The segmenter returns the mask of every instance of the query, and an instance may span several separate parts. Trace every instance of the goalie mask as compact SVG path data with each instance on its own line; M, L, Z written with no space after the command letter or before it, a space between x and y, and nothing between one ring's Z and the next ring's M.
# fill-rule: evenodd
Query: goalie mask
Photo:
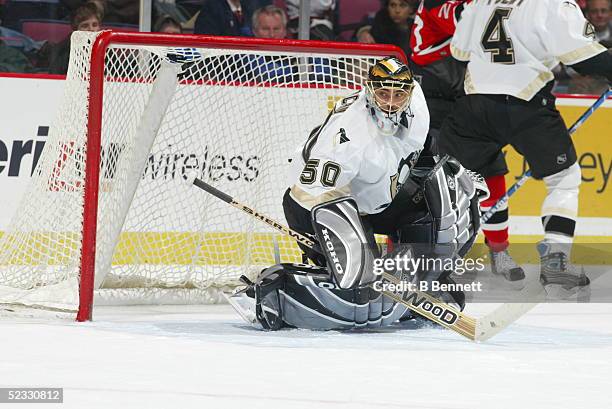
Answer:
M408 127L407 111L411 100L413 91L415 84L415 80L409 67L394 57L387 57L377 62L369 71L368 78L365 82L366 90L366 96L370 113L379 129L386 134L394 134L399 126L401 124Z

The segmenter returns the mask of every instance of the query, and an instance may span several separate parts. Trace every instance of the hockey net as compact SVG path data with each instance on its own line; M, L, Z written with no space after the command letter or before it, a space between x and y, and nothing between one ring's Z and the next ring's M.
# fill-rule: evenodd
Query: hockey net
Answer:
M399 54L396 48L350 44L105 32L95 33L75 32L73 38L64 98L27 192L0 243L0 304L13 304L78 313L78 320L90 319L92 300L122 303L202 303L219 301L219 292L233 288L241 274L251 275L278 261L301 261L299 252L291 240L276 233L215 198L184 183L183 176L194 169L207 182L275 219L285 222L281 206L289 158L314 127L320 124L338 99L359 90L369 67L382 56Z

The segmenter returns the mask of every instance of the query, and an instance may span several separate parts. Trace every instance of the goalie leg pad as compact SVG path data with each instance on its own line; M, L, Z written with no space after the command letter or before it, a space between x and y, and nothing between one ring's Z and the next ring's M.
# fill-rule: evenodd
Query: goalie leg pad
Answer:
M345 198L321 204L312 209L312 224L318 241L326 258L328 267L331 271L338 288L349 289L365 285L374 281L377 277L372 273L375 258L377 254L377 247L372 233L366 233L354 199Z
M371 327L378 327L391 324L409 313L406 307L397 304L368 287L349 289L340 289L329 278L327 270L322 267L299 264L283 263L264 269L256 281L230 298L230 302L243 317L255 317L250 323L256 322L267 330L276 330L286 327L320 330L338 330ZM244 300L250 298L253 312L243 310L247 304Z
M386 271L402 281L409 282L420 288L420 282L427 282L429 289L434 281L444 284L455 284L450 276L453 271L445 270L443 263L436 263L418 264L410 266L406 266L408 270L403 270L398 262L397 267L392 271ZM426 244L410 244L400 243L395 247L393 251L383 257L388 259L416 258L422 255L426 255L431 258L438 256L435 251L432 251L431 246ZM435 293L429 292L435 297L452 304L459 309L463 310L465 303L465 293L458 291L440 291ZM439 251L440 244L435 249ZM444 254L439 257L446 257Z
M369 287L362 287L353 289L325 288L305 277L293 276L287 283L287 288L280 294L285 306L283 319L290 325L295 327L318 330L333 330L367 328L374 328L389 325L412 313L405 306L396 303L392 300L381 295Z

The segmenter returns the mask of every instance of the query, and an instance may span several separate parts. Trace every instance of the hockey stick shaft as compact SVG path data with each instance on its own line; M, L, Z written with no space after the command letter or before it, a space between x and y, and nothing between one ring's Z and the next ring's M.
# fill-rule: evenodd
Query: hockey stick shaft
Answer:
M477 340L476 328L477 321L453 307L424 292L402 288L402 281L390 274L382 273L381 289L391 284L400 287L397 291L377 290L372 283L370 287L388 297L404 305L411 310L472 340ZM192 177L192 184L240 210L258 219L279 231L292 237L301 244L311 248L315 247L314 241L267 216L237 201L232 197L201 180L196 177Z
M305 236L264 215L241 203L235 200L230 196L208 184L200 179L194 178L193 184L203 190L238 209L273 227L282 233L292 237L297 241L306 246L312 248L316 245L314 242Z
M485 223L498 211L504 206L512 195L530 178L532 174L531 170L528 170L520 177L518 181L513 184L504 195L498 200L494 206L489 209L486 213L481 216L481 224ZM609 89L602 94L588 110L584 112L572 126L571 126L568 131L571 136L594 112L596 110L605 102L608 97L612 96L612 89Z

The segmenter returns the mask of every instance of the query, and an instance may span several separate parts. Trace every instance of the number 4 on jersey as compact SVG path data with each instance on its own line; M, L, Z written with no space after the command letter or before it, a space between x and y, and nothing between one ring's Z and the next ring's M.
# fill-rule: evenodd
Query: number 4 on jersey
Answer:
M493 13L487 25L483 34L481 44L485 52L491 52L492 63L511 64L515 64L514 53L512 40L508 36L504 27L504 20L508 19L513 9L501 8L497 8Z

